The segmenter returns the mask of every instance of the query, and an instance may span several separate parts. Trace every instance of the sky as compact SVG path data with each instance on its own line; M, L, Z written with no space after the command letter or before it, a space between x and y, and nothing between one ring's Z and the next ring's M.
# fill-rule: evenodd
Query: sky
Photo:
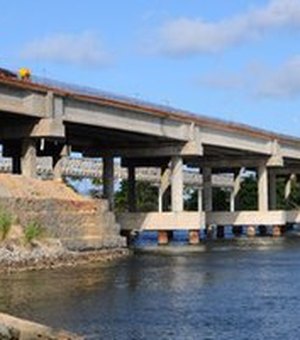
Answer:
M62 81L91 87L186 110L194 113L250 125L300 137L300 0L209 0L131 0L127 1L115 0L53 0L49 1L33 0L0 0L1 9L0 24L0 66L14 70L24 67L30 68L33 74Z

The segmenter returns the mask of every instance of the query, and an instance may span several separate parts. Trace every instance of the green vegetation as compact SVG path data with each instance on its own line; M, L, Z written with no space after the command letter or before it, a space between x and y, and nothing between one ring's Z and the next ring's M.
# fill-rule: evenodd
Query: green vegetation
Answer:
M24 231L24 235L26 243L31 243L33 240L38 239L42 237L44 233L44 229L40 223L36 221L30 221L26 226Z
M158 188L154 186L147 182L141 181L136 181L136 199L137 211L142 212L157 211L158 207ZM119 190L115 194L115 205L116 211L120 212L128 210L128 180L122 180Z
M11 214L3 210L0 210L0 229L1 239L3 242L6 238L10 230L13 223L13 218Z

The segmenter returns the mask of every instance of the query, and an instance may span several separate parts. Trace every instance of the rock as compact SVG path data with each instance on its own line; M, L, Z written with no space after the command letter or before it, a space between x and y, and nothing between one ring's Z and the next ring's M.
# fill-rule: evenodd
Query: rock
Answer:
M3 324L0 324L0 339L3 340L19 340L20 338L20 331L16 329L13 327L7 326Z

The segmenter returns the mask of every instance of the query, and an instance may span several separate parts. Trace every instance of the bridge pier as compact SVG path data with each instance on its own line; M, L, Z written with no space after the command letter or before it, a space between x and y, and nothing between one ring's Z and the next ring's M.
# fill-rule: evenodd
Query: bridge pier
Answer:
M36 140L32 139L25 139L22 141L21 152L21 172L23 176L32 178L36 178L37 176L37 155Z
M198 245L200 242L200 237L199 230L189 230L188 232L189 240L189 244L192 245Z
M172 232L172 231L161 230L159 231L158 232L158 245L168 245L168 244L170 241L173 233Z
M104 157L103 160L103 194L104 198L108 200L109 208L111 210L113 210L114 206L114 158L112 157Z
M128 208L129 212L136 212L137 207L136 206L136 184L135 167L131 165L131 166L128 167Z
M171 160L171 195L172 211L175 212L182 212L184 207L183 204L183 162L182 157L178 156L173 156Z

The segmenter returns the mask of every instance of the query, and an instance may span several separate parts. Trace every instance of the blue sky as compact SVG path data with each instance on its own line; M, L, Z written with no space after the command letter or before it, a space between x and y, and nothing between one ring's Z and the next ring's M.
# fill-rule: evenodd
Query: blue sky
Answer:
M0 0L1 12L0 66L15 69L26 66L35 74L73 83L90 86L162 104L166 104L197 113L243 123L300 137L300 0L212 0L208 1L190 0L160 0L104 1L94 0L78 1L62 0L40 1Z

